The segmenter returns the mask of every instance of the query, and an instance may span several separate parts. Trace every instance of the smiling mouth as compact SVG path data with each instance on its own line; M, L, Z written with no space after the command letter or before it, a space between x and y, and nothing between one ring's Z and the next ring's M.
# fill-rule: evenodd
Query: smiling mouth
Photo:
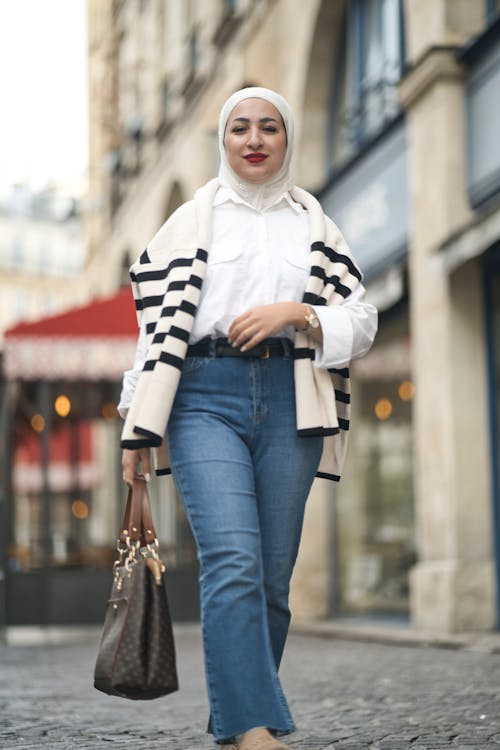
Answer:
M267 160L267 155L265 154L260 153L257 153L253 154L249 154L244 157L249 163L253 164L257 164L263 162L266 158Z

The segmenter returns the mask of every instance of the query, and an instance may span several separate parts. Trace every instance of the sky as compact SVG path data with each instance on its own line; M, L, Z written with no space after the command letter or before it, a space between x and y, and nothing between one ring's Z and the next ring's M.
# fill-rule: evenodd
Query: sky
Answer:
M0 182L7 183L25 181L36 189L53 180L64 180L85 175L88 157L87 134L87 73L86 0L0 0Z

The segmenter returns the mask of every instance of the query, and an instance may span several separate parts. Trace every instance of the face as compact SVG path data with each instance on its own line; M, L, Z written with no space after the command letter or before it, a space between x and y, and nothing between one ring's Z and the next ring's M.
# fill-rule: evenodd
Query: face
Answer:
M279 111L268 101L258 98L251 98L242 101L233 109L227 121L224 139L224 145L229 164L237 175L244 180L255 184L264 183L277 174L283 162L286 151L286 131Z

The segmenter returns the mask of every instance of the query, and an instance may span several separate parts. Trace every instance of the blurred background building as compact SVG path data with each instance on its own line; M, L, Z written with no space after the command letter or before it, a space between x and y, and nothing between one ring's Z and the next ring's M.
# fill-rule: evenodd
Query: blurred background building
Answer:
M23 183L0 185L0 262L2 273L0 279L0 315L4 328L22 319L35 319L72 304L85 297L85 289L81 286L75 288L73 283L81 278L84 265L84 233L81 220L82 204L86 185L83 180L76 183L51 184L36 190Z
M280 91L293 106L297 125L296 182L315 193L345 234L364 271L369 297L380 308L380 332L371 353L353 366L353 424L346 472L339 487L318 479L311 493L300 555L293 583L293 608L297 618L388 617L441 633L497 628L500 591L500 139L500 0L88 0L89 104L89 182L85 215L85 298L110 302L101 319L120 309L121 333L104 332L111 350L133 358L134 321L120 288L128 285L128 267L168 216L217 170L217 115L226 97L243 85L263 85ZM21 327L6 334L7 387L29 390L22 418L28 434L35 406L46 423L37 444L48 462L39 487L19 487L19 436L13 440L14 470L4 497L10 497L7 575L17 575L10 600L11 622L37 621L36 610L16 605L40 573L55 602L44 621L102 619L93 602L108 589L111 551L107 545L120 509L118 424L113 408L119 393L119 375L95 353L95 382L83 366L81 380L43 377L37 387L15 367L16 341L32 334ZM171 579L180 617L197 616L193 606L196 575L195 547L172 485L163 480L155 485L154 500L161 540L168 553ZM52 406L59 394L75 404L70 458L72 482L58 490L50 476L52 424L66 421ZM61 318L43 323L45 334L60 335ZM67 605L76 589L82 606ZM91 316L92 302L78 316ZM131 354L117 344L121 334Z

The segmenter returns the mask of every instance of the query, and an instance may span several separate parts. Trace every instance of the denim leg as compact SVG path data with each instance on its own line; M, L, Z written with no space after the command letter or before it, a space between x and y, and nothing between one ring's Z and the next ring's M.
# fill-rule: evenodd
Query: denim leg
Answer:
M323 445L323 437L299 437L296 432L293 383L289 362L283 360L267 371L267 391L273 396L268 401L265 415L255 433L253 456L264 571L264 580L269 628L275 662L278 669L282 657L290 621L289 598L290 581L299 548L306 502L321 456Z
M207 685L211 710L211 728L216 740L225 740L256 726L265 726L281 732L293 731L294 725L277 675L269 632L264 589L262 557L252 458L245 442L225 418L206 411L183 409L175 407L169 425L168 436L173 475L188 515L197 542L200 565L201 607Z
M262 360L196 359L186 362L167 430L173 475L197 542L200 565L201 610L207 685L211 712L209 728L219 742L257 726L265 726L281 734L295 729L277 673L289 626L288 590L298 547L305 503L321 455L322 439L296 437L293 361L285 358Z
M306 502L321 456L323 439L314 437L298 437L295 432L281 433L279 444L272 430L260 436L254 456L255 472L262 554L264 569L264 580L269 628L276 668L280 665L290 622L289 595L291 579L299 547ZM277 461L277 445L284 454L281 461Z

